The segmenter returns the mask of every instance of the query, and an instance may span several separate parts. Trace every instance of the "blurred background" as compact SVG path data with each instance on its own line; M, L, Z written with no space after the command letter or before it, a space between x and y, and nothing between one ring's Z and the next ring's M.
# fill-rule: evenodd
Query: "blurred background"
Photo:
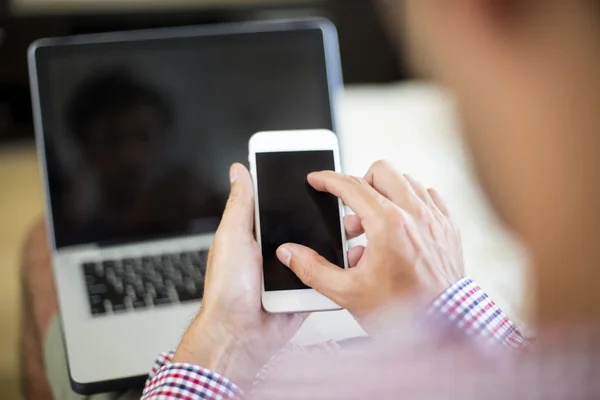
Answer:
M19 276L20 252L28 230L34 221L42 216L42 197L34 142L26 57L27 48L32 41L44 37L173 26L221 23L225 22L322 16L331 20L338 28L346 91L339 101L340 131L346 173L362 175L373 161L387 157L399 169L436 188L445 196L463 232L468 271L517 322L524 321L523 274L525 255L495 220L476 185L462 147L451 99L439 88L412 80L400 53L387 38L383 24L372 0L0 0L0 398L20 399L19 388L20 293Z

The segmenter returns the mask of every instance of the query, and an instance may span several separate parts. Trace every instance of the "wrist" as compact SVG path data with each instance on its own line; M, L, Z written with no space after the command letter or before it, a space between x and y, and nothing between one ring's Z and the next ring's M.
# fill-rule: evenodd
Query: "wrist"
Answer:
M251 356L251 352L247 345L238 337L230 332L219 319L214 319L201 313L188 329L173 358L173 363L187 363L197 365L215 372L231 381L243 389L251 387L252 382L261 366Z

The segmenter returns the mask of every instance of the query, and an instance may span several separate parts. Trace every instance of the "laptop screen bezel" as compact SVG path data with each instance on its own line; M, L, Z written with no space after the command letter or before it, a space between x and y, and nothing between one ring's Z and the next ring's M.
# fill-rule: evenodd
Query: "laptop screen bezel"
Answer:
M331 121L334 132L337 132L335 104L343 85L337 33L335 26L329 21L322 19L254 22L173 28L95 34L65 37L41 39L31 45L28 52L28 60L36 141L44 194L44 204L50 250L54 251L70 247L64 246L57 247L56 234L54 226L47 161L47 148L45 139L39 76L45 66L43 59L72 46L100 45L105 44L109 46L118 43L128 43L144 41L160 41L167 47L170 40L177 41L188 38L230 35L243 35L255 33L274 33L292 31L321 31L323 40L322 44L325 57L326 77L328 85ZM132 239L119 240L119 244L133 243L151 239L152 238L138 240ZM83 243L75 246L101 245L97 243ZM40 57L41 52L45 53Z

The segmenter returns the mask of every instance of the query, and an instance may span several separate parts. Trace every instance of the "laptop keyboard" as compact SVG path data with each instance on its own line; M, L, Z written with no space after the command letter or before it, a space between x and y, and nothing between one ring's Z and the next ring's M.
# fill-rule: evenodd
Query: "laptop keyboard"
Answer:
M204 281L208 251L203 251L159 255L84 263L82 266L86 281L91 313L96 316L105 314L126 312L151 307L168 305L201 299L204 292Z

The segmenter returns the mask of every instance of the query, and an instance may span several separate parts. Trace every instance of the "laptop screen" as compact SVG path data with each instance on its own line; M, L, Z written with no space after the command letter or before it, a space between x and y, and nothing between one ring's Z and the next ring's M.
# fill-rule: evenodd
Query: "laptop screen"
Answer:
M267 32L40 47L35 52L50 201L56 248L89 243L106 244L210 232L217 228L229 192L228 169L233 162L247 162L249 138L258 131L275 130L333 128L323 32L319 29Z

